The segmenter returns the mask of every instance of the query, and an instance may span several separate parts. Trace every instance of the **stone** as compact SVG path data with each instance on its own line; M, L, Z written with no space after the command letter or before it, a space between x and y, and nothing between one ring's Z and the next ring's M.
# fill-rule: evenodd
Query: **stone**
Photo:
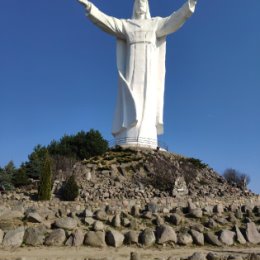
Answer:
M236 224L235 229L236 237L236 241L240 243L241 244L246 244L246 241L238 226Z
M147 228L143 230L140 235L140 243L145 246L151 246L155 243L156 239L154 232L151 228Z
M130 256L130 260L141 260L141 258L139 254L135 252L131 252Z
M220 255L210 252L209 252L206 257L207 259L208 260L223 260L223 259Z
M30 212L26 217L26 218L28 222L37 223L42 223L42 217L36 212Z
M190 227L192 228L190 229L195 230L201 233L203 233L205 229L205 228L202 224L198 223L195 224Z
M188 202L188 211L189 213L193 210L197 208L195 204L190 200Z
M249 223L247 223L246 226L245 234L247 241L253 244L259 244L260 242L260 234L257 229L255 223L251 222Z
M148 211L154 214L158 212L158 206L154 203L150 203L146 205L146 207L147 211Z
M106 233L106 243L110 246L116 247L117 248L121 246L122 246L124 239L124 235L119 232L115 230L111 230Z
M156 231L156 239L158 244L163 244L168 242L172 242L176 243L177 241L177 236L174 230L171 226L167 225L159 225L161 226L157 226Z
M169 222L177 226L183 223L184 222L184 218L178 214L176 213L175 213L171 215L169 220L171 221Z
M91 210L87 209L85 209L84 213L84 217L93 217L93 212Z
M123 218L122 221L122 225L125 227L129 227L131 222L130 221L128 218Z
M139 242L139 237L140 233L137 231L128 231L125 235L125 240L124 240L127 245L138 244Z
M188 257L188 260L206 260L206 258L204 254L202 253L197 252L192 255L193 256Z
M248 256L248 260L260 260L260 255L255 253L253 253Z
M234 239L235 233L229 230L224 230L222 231L221 232L219 238L220 242L221 242L226 245L230 246L234 244Z
M218 237L214 234L215 233L209 232L205 234L205 241L212 245L217 246L222 246L222 244L218 239Z
M95 221L92 217L86 217L84 220L85 224L89 226L93 225Z
M45 242L44 244L48 246L62 246L66 238L65 231L63 229L59 228L59 229L54 230L46 237Z
M220 203L216 205L215 204L214 211L214 212L218 214L218 215L222 215L224 211L224 208L222 204Z
M195 244L201 246L205 245L204 244L204 237L203 233L200 232L196 230L192 229L191 228L190 233L191 235Z
M135 217L139 217L140 215L140 206L138 205L134 205L131 209L131 214Z
M155 221L156 225L159 226L164 225L164 220L161 216L157 215Z
M177 240L179 245L191 245L193 242L192 236L189 233L185 232L180 232L177 237L178 238Z
M84 241L84 245L95 247L99 247L101 248L106 246L105 237L105 232L101 231L96 231L98 232L92 231L88 231L85 236Z
M120 214L116 214L113 218L112 221L112 225L117 228L121 227L121 218Z
M63 218L61 218L56 220L54 224L57 228L61 228L67 230L72 230L76 228L78 223L77 224L77 220L73 218L67 217Z
M4 231L0 229L0 246L2 244L4 235Z
M10 211L10 210L8 211L3 213L0 217L0 219L1 221L6 220L17 219L15 218L20 219L24 218L24 212L22 211L14 210Z
M210 218L206 224L207 227L211 229L218 227L218 225L214 219Z
M36 227L30 227L26 229L24 237L24 242L26 245L33 246L39 246L43 245L45 238L45 234L47 230L46 229L44 226L40 226Z
M196 218L202 218L203 214L202 210L199 208L194 209L190 210L190 213L189 213L191 217Z
M65 245L68 246L75 246L77 247L82 246L84 239L84 234L82 230L81 229L77 229L74 233L70 235L70 236L66 242Z
M96 231L104 231L104 226L103 222L99 221L95 221L93 224L93 230Z
M106 212L102 210L99 210L95 212L95 218L98 220L103 221L107 221L108 220L108 216Z
M22 245L25 231L24 227L20 227L14 230L8 231L5 235L3 241L3 246L6 247L20 247Z
M243 257L235 255L229 255L227 259L230 260L244 260Z

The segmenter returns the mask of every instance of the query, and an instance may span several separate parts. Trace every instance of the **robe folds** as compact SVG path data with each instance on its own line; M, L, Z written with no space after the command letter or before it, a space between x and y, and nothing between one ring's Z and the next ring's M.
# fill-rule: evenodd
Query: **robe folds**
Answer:
M192 7L189 1L170 16L164 18L158 17L147 19L120 19L109 16L105 14L92 4L91 8L88 14L89 19L96 25L106 32L116 37L117 41L117 67L119 80L117 101L112 130L114 137L118 139L130 139L137 140L141 138L149 140L154 140L157 145L157 135L163 134L163 108L164 102L165 68L166 40L166 36L178 30L194 11L194 6Z

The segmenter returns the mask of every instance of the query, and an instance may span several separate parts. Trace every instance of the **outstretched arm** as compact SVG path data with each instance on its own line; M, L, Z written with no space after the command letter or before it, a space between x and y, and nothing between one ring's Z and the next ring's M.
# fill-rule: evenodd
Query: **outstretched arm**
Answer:
M195 5L196 7L197 0L188 0L179 10L175 12L171 15L165 18L162 18L159 22L159 24L157 30L157 37L163 37L176 31L181 27L188 18L192 15L195 10Z
M89 18L93 23L106 32L116 36L117 37L124 38L124 33L123 24L121 20L107 15L102 12L92 3L87 0L78 0L80 3L84 5L87 11L87 14Z

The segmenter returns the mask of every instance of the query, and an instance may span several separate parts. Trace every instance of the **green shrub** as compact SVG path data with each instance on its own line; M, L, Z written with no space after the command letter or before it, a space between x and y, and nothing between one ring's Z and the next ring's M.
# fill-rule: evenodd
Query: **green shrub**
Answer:
M16 188L28 185L31 183L28 177L24 168L20 168L17 172L13 174L12 179L12 183Z
M62 199L68 201L74 201L77 197L79 194L79 188L76 182L75 177L74 175L73 175L69 177L62 189L61 194Z
M38 188L38 200L50 200L51 196L52 184L52 164L51 159L47 153L46 153L44 161L41 169L40 180Z

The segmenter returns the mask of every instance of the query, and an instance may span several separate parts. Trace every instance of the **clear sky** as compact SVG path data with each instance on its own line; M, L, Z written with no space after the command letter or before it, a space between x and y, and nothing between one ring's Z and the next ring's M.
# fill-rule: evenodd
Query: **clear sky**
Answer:
M87 20L83 7L74 0L46 0L42 1L30 0L0 0L0 166L4 166L8 161L13 160L17 166L31 153L36 144L47 145L52 139L58 139L65 134L74 134L81 130L87 131L91 128L99 130L107 140L111 140L111 128L117 89L117 76L115 60L115 39L96 28ZM252 176L250 187L254 191L260 193L260 36L259 22L260 0L198 0L198 5L195 13L178 32L168 37L167 46L167 64L165 110L165 134L160 138L169 145L170 151L201 159L220 173L231 167ZM130 18L132 11L133 0L93 0L96 6L108 14L121 18ZM152 16L167 16L183 4L185 0L149 0Z

